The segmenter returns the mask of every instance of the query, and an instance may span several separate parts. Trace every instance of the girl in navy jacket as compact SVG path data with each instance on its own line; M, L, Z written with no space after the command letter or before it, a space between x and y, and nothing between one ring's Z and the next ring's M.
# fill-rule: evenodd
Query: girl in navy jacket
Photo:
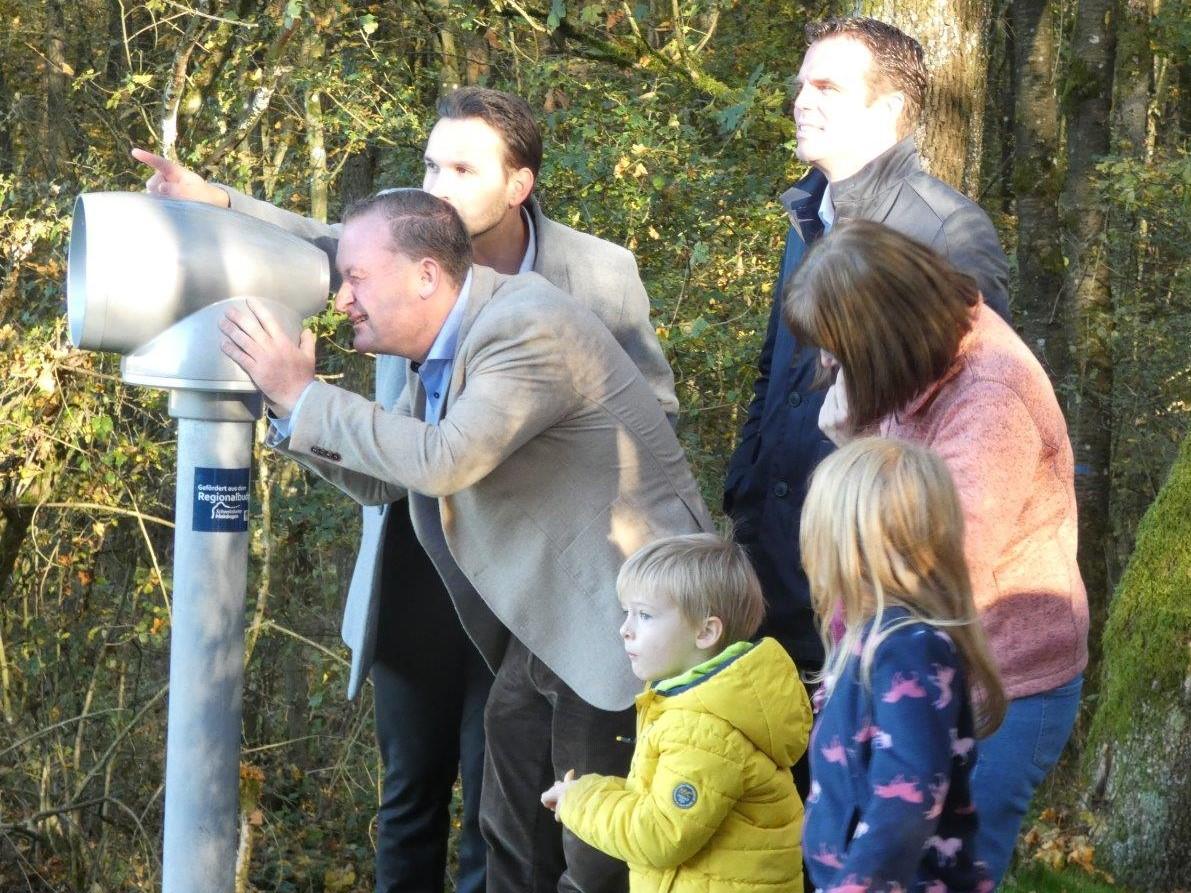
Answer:
M828 893L990 891L993 887L974 847L977 814L969 793L969 773L975 759L975 739L992 733L1006 709L1003 691L976 617L963 550L962 513L952 480L942 460L924 448L891 439L865 437L829 456L815 472L802 516L801 549L827 651L818 716L810 742L812 782L804 828L804 853L815 887Z

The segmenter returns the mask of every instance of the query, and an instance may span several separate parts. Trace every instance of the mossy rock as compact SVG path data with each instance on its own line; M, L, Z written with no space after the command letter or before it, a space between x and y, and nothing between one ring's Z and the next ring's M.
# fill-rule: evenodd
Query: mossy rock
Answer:
M1142 520L1133 554L1110 607L1104 639L1101 692L1089 735L1088 770L1101 780L1095 810L1102 820L1097 835L1099 861L1123 884L1137 890L1191 889L1191 441L1189 437L1182 445L1169 478Z

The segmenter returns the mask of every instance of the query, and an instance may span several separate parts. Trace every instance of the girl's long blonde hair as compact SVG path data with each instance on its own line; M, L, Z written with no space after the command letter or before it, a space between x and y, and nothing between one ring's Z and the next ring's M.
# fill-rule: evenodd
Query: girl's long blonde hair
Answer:
M943 461L924 447L895 439L871 437L856 440L826 458L815 471L802 514L800 540L802 558L828 656L822 676L829 684L838 679L848 659L859 645L861 677L868 684L873 657L879 644L894 628L916 620L946 630L959 651L972 697L978 734L985 737L999 726L1006 708L1006 697L977 616L963 549L963 516L954 483ZM883 624L884 611L891 606L905 607L911 617L901 623ZM837 611L841 611L846 630L842 641L833 643L830 628ZM874 617L872 633L861 643L866 623Z

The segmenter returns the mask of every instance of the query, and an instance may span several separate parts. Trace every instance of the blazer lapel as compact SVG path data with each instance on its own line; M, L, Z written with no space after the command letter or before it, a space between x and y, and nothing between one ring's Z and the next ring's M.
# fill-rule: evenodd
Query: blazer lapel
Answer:
M450 399L464 386L465 374L464 349L472 326L499 286L507 277L500 276L491 268L479 265L472 265L472 282L467 305L456 342L455 359L449 384L441 415L445 416ZM420 386L415 394L415 400L420 399L423 409L425 402L425 395Z
M560 289L570 294L569 271L564 253L554 250L559 243L554 231L561 226L544 215L536 198L530 200L529 211L535 228L536 238L536 255L533 271L539 274Z

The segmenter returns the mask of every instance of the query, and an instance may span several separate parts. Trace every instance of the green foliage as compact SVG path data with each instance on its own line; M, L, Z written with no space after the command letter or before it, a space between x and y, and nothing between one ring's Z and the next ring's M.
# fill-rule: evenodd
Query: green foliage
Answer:
M1160 152L1150 161L1126 157L1108 157L1098 166L1104 203L1120 225L1110 231L1108 245L1111 262L1114 305L1111 339L1113 358L1113 416L1121 422L1114 426L1111 523L1114 558L1122 568L1131 553L1134 531L1165 477L1191 418L1191 359L1185 347L1191 340L1191 155L1186 147Z
M998 889L1004 893L1110 893L1123 889L1091 877L1085 872L1073 869L1059 871L1034 863L1020 868L1007 877Z

